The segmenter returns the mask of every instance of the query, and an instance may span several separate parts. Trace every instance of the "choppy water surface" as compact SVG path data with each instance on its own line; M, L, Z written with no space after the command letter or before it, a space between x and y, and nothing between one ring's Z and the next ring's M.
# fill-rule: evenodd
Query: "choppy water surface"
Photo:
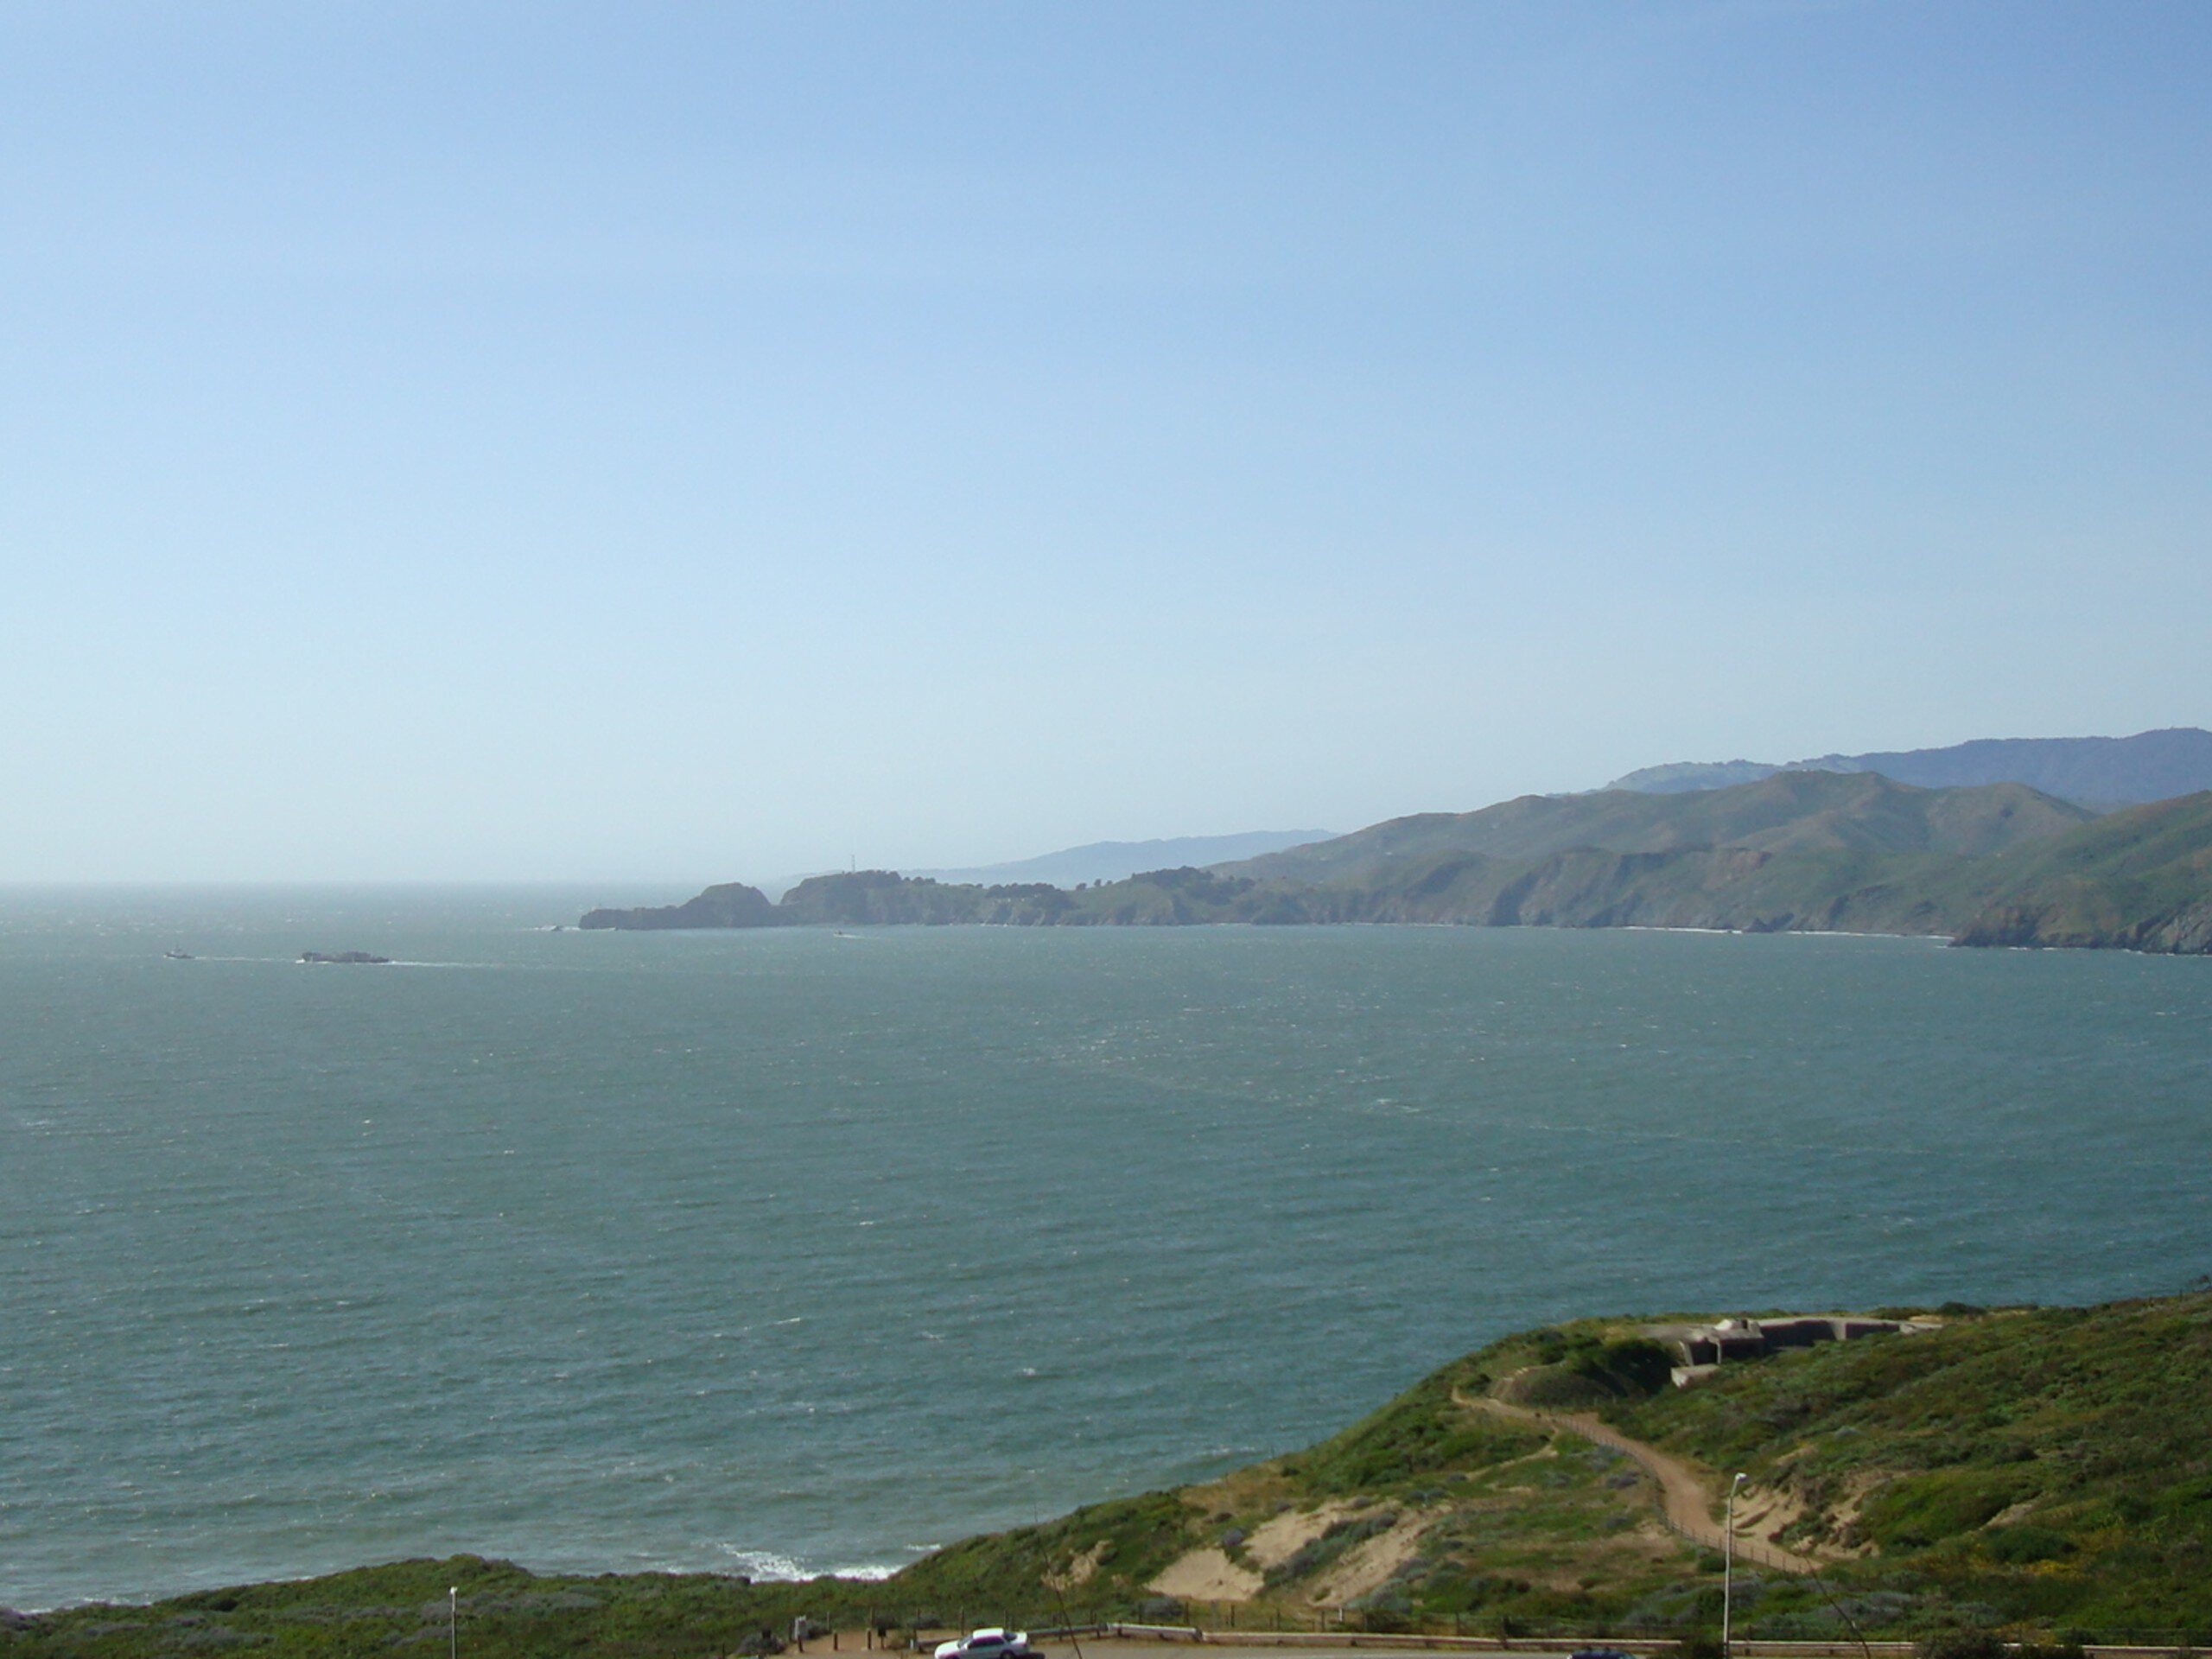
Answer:
M2212 963L2111 955L1960 952L1916 941L1417 929L798 931L658 936L537 932L591 894L12 894L0 914L0 1605L139 1595L464 1548L547 1567L888 1567L954 1535L1219 1470L1331 1431L1441 1361L1511 1328L1583 1313L2004 1299L2072 1300L2177 1288L2212 1267ZM404 959L392 968L300 967L302 949L366 949Z

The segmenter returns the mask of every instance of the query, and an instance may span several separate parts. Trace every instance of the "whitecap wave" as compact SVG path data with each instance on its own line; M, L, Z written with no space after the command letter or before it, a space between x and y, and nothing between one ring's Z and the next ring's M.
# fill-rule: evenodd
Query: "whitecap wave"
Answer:
M737 1569L757 1580L801 1580L811 1576L795 1558L775 1552L724 1545L720 1548Z
M899 1571L902 1563L861 1562L815 1565L780 1552L724 1544L718 1547L735 1569L759 1581L804 1581L826 1573L842 1578L874 1581L887 1580Z

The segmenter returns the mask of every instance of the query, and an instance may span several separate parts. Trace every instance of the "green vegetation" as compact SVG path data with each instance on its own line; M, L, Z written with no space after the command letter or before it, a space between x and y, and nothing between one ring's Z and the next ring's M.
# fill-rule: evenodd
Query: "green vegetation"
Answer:
M1805 1516L1783 1535L1804 1545L1865 1552L1836 1575L2051 1628L2212 1630L2212 1295L2084 1308L2024 1310L1957 1321L1938 1334L1824 1346L1728 1370L1717 1385L1668 1393L1606 1414L1624 1431L1719 1467L1740 1468L1802 1503Z
M1581 795L1524 797L1467 814L1424 814L1388 821L1344 836L1224 867L1238 874L1322 884L1442 854L1471 854L1529 865L1580 849L1631 854L1670 854L1726 847L1772 855L1827 852L1916 853L1977 856L2068 830L2094 819L2094 812L2012 783L1936 791L1913 788L1872 773L1784 772L1734 787L1669 797L1616 790Z
M1554 1410L1579 1410L1651 1395L1669 1385L1675 1359L1669 1349L1643 1336L1609 1338L1598 1332L1580 1330L1540 1332L1532 1340L1533 1362L1509 1378L1497 1391L1500 1397L1525 1407Z
M448 1588L459 1590L460 1631L466 1650L476 1656L579 1655L696 1656L758 1645L764 1629L788 1635L792 1617L812 1609L806 1586L747 1586L739 1580L707 1574L542 1578L508 1563L465 1556L444 1560L412 1560L368 1567L307 1581L272 1583L184 1596L143 1608L92 1606L35 1618L0 1621L0 1655L84 1656L168 1655L232 1649L278 1656L345 1656L372 1653L442 1654L448 1637Z
M640 930L725 929L773 925L777 918L765 894L745 884L731 883L710 887L681 906L621 910L595 909L584 914L578 925L588 930L614 928Z
M2005 874L1960 935L1961 944L2075 946L2108 944L2161 952L2212 952L2212 791L2133 808L2048 842L2026 845L2005 861Z
M1751 1637L1834 1638L1850 1632L1922 1637L1935 1659L1973 1659L1995 1635L2058 1647L2085 1636L2208 1642L2212 1622L2212 1292L2088 1308L1949 1310L1942 1330L1822 1344L1729 1364L1688 1389L1669 1387L1663 1350L1636 1320L1589 1320L1516 1335L1446 1366L1370 1416L1316 1446L1198 1485L1094 1505L1044 1524L963 1541L882 1583L761 1584L717 1575L542 1576L477 1558L396 1563L323 1578L189 1595L143 1608L86 1607L37 1618L0 1616L3 1659L123 1659L240 1646L276 1656L435 1651L445 1635L447 1586L459 1586L464 1645L471 1655L697 1655L756 1649L801 1614L849 1631L898 1632L1003 1619L1035 1627L1116 1616L1219 1619L1226 1613L1164 1595L1156 1580L1194 1551L1248 1577L1241 1624L1313 1624L1320 1608L1373 1628L1669 1634L1695 1644L1718 1621L1718 1557L1659 1526L1651 1480L1633 1460L1554 1416L1516 1414L1513 1401L1599 1414L1619 1432L1712 1471L1745 1470L1781 1544L1825 1560L1816 1580L1738 1563L1737 1630Z
M1836 931L1950 935L1965 944L2106 945L2165 952L2212 952L2212 792L2101 816L2015 785L1918 790L1871 773L1786 772L1739 787L1678 795L1611 791L1579 797L1523 798L1467 815L1432 814L1391 821L1343 837L1209 870L1173 868L1067 891L1039 883L974 887L866 870L803 881L774 906L749 887L714 887L681 906L589 912L585 928L747 927L805 925L1185 925L1204 924L1415 923L1502 925L1699 927L1745 931Z

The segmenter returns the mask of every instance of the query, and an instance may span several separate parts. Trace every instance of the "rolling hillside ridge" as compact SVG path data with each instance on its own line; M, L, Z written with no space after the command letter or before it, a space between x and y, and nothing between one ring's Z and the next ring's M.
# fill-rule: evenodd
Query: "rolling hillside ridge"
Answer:
M1821 756L1779 765L1754 762L1683 763L1642 768L1612 782L1607 789L1669 793L1730 787L1787 771L1872 772L1907 784L1934 788L2014 781L2074 802L2103 805L2140 804L2212 789L2212 733L2193 727L2149 731L2125 738L1981 739L1940 748Z

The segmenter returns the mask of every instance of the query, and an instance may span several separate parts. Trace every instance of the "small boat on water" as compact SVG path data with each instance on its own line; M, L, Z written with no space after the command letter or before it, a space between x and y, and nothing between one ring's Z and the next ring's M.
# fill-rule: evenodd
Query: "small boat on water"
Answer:
M308 950L301 953L300 963L310 964L362 964L372 965L390 964L391 958L359 950L348 950L334 953Z
M190 961L195 959L192 954L181 949L171 948L163 953L166 959L178 961Z

